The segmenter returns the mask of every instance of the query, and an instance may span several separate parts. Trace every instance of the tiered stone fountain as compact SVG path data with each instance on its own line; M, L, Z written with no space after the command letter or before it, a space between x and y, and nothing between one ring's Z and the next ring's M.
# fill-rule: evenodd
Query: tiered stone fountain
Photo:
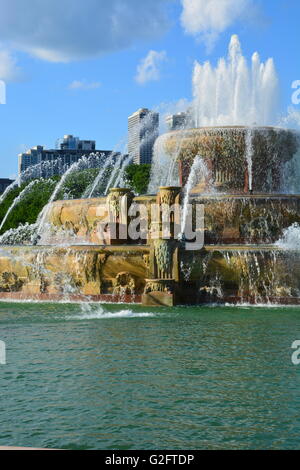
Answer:
M243 56L238 37L232 36L227 58L220 60L214 69L208 62L202 65L196 63L193 76L194 94L193 111L196 128L172 132L162 136L156 141L151 184L157 194L136 197L128 190L119 188L111 189L107 197L54 202L44 214L36 239L41 238L38 246L26 246L0 247L0 298L19 299L103 301L120 302L141 302L147 305L163 305L228 302L300 304L300 252L283 250L275 243L287 228L300 221L300 194L288 194L285 167L294 157L299 147L299 137L293 132L265 126L276 121L275 106L279 83L273 60L262 63L257 52L252 57L251 68ZM204 206L204 245L202 249L186 250L185 238L176 236L178 226L183 227L185 223L176 213L172 216L168 239L164 233L162 216L152 218L151 203L164 204L169 207L179 202L185 206L190 198L195 214L198 205ZM136 203L143 203L151 216L143 226L144 238L131 240L126 229L131 216L121 216L120 201L130 209ZM191 175L198 160L204 170L194 185ZM178 187L158 187L172 184L174 170L179 167ZM116 230L107 222L108 218L116 222ZM242 127L234 124L251 124L255 122L254 126ZM171 165L165 165L166 157Z
M201 251L185 251L185 242L175 237L176 225L182 223L175 214L171 219L170 238L164 239L161 216L148 222L146 238L133 241L127 236L120 238L130 220L120 220L120 200L130 208L135 202L145 204L149 213L152 202L169 206L182 202L182 187L161 187L157 195L135 197L129 190L117 188L111 189L109 195L103 198L62 201L53 202L48 211L48 233L43 246L2 247L0 254L0 298L15 299L64 300L126 302L141 302L146 305L161 305L214 303L265 302L291 304L300 304L300 254L283 250L274 245L285 228L300 220L300 196L283 194L280 189L284 183L282 165L293 157L298 148L297 136L292 132L269 128L252 128L251 165L246 151L249 128L236 128L198 129L183 131L181 151L177 156L183 187L196 154L202 156L209 170L193 189L189 197L195 210L197 204L203 204L205 209L205 244ZM167 151L171 151L176 134L170 133L166 140ZM109 213L113 214L117 228L114 234L107 220ZM150 236L154 231L159 235L154 239Z

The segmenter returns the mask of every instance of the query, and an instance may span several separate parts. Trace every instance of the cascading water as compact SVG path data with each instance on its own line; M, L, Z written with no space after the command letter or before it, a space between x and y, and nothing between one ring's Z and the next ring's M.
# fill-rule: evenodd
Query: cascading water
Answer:
M48 203L41 212L36 223L32 225L26 224L15 229L11 229L6 233L0 237L0 244L27 244L31 238L34 245L38 241L48 243L49 241L47 235L50 228L46 222L50 205L54 201L70 175L78 171L103 166L96 179L93 184L93 188L89 192L90 198L102 179L105 183L105 170L110 167L114 167L113 173L110 177L109 181L106 185L107 192L112 184L119 184L123 179L126 166L130 163L130 159L120 155L116 165L114 165L116 154L112 153L109 158L104 160L104 154L92 154L87 157L84 156L67 169L60 180L56 185L52 193ZM18 178L5 192L1 197L1 202L3 202L10 192L17 186L35 176L40 178L30 182L18 196L14 200L1 222L0 229L3 227L9 215L20 201L31 192L36 183L43 181L42 175L48 177L52 175L54 168L53 163L57 166L57 162L41 162L23 172ZM52 238L61 245L74 241L71 233L51 233Z
M150 180L148 188L148 194L156 193L159 187L164 186L179 186L178 163L177 158L180 152L184 134L179 132L175 137L176 139L175 147L170 153L166 148L169 137L167 133L161 136L156 140L153 151L153 158L151 170Z
M294 224L283 231L283 235L281 239L275 244L282 249L290 251L300 251L300 226L298 223L294 223Z
M37 228L37 224L31 224L25 223L27 224L22 224L18 227L14 229L7 230L4 234L0 236L0 245L21 245L30 244L30 240L33 238Z
M94 182L91 190L90 191L88 190L83 194L82 198L92 198L94 193L99 185L101 184L104 178L105 178L107 169L111 166L113 166L113 164L115 160L115 154L112 153L109 157L105 162L103 167L99 172Z
M300 138L298 135L298 139L299 143L298 146L298 150L293 159L285 164L283 171L284 173L284 180L285 184L284 185L283 192L287 194L300 194Z
M251 127L249 127L246 132L246 137L245 141L246 145L246 156L248 171L248 181L249 191L252 192L253 188L253 155L254 151L253 142L253 131Z
M181 235L184 235L185 231L188 214L189 204L189 199L191 190L199 183L206 182L209 177L209 172L207 166L205 162L201 156L196 156L194 160L184 192L184 197L182 206L181 229Z
M46 222L52 202L54 202L58 194L62 188L68 177L73 173L80 170L91 168L91 160L95 157L92 155L88 157L85 156L83 157L72 165L69 168L63 175L59 182L57 184L50 198L48 204L44 208L40 214L37 221L37 225L36 238L37 242L40 238L43 242L42 236L45 235L45 226Z
M35 180L31 182L24 188L24 189L14 200L12 204L7 211L0 225L0 230L2 229L9 215L17 205L31 190L36 184L40 182L40 180Z
M19 185L19 178L16 180L8 186L0 197L0 204L4 201L7 196L15 187Z
M85 192L82 196L82 198L91 198L95 195L96 191L104 194L103 185L106 189L106 185L105 183L107 178L110 178L109 169L114 167L118 159L121 155L127 154L127 134L125 139L124 137L120 140L108 157L105 160L101 166L100 170L93 183L92 186L87 188Z
M127 167L131 162L132 160L131 156L127 156L123 161L123 162L116 180L114 184L117 187L121 187L123 188L126 184L125 177L124 179L125 173L125 171Z
M122 171L122 168L124 164L124 159L124 155L120 155L115 164L114 170L113 170L111 175L106 186L104 193L104 195L107 195L108 192L111 187L115 186L118 179L118 172ZM127 159L127 158L125 159L126 161Z
M178 172L177 157L179 154L182 147L182 141L183 141L182 137L179 137L176 142L176 146L174 154L170 164L169 169L167 176L167 186L172 186L176 184L178 184L178 176L179 178Z
M166 151L166 148L165 148L168 136L164 134L157 139L154 146L153 151L153 157L151 171L150 180L148 188L148 193L152 194L156 193L159 187L167 185L168 173L169 169L172 164L172 155Z

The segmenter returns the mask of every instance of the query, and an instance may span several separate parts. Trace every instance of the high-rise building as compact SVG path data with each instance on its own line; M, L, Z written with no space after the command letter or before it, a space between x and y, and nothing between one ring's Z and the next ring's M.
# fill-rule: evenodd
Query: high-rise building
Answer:
M56 149L50 150L45 149L43 146L37 146L32 148L25 153L20 153L18 157L19 175L29 168L33 166L48 162L50 162L48 174L47 169L42 171L41 176L45 177L63 173L67 169L74 163L81 159L84 156L89 156L95 153L103 154L106 158L113 153L109 150L96 150L96 142L92 140L81 140L77 137L73 137L72 135L65 135L63 139L58 139L56 145ZM44 165L45 169L48 165Z
M128 119L128 152L134 163L137 164L151 163L152 161L154 144L159 134L159 114L146 108L141 108L130 116Z

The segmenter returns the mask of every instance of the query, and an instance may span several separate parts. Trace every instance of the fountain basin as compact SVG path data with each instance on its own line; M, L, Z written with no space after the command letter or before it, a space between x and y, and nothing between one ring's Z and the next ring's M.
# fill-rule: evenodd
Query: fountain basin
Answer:
M178 160L180 184L185 187L194 158L198 155L202 157L206 164L209 172L208 177L199 183L197 191L202 192L208 188L215 188L223 192L233 193L262 192L270 193L281 192L284 185L283 176L283 168L286 162L292 159L299 149L299 143L298 134L293 131L272 127L223 126L225 127L204 127L195 129L179 130L168 133L160 137L161 146L158 141L157 147L164 147L164 152L174 159Z
M130 247L80 246L59 247L45 246L16 246L12 247L1 247L0 254L0 298L46 300L70 300L124 302L140 302L145 286L145 280L147 276L147 256L149 251L141 246Z
M192 192L190 196L190 203L204 205L204 214L205 244L273 244L281 237L283 230L295 223L300 223L300 195L273 194L261 193L251 195L247 194L200 194ZM43 238L46 243L55 246L60 244L111 245L109 233L104 231L103 227L107 222L108 207L105 198L94 199L65 201L57 201L49 208L47 221L49 228L47 234ZM156 197L150 196L134 197L133 202L145 205L149 214L151 205L156 202ZM179 188L161 188L161 192L164 202L168 200L168 192ZM130 240L125 240L130 247Z
M300 304L300 253L287 251L271 245L217 245L205 246L201 251L189 252L183 250L178 268L180 275L177 282L171 279L149 279L151 251L150 246L122 247L91 247L74 246L67 248L39 247L2 247L0 255L0 300L81 301L136 303L142 302L146 305L161 305L215 303L251 303ZM148 286L156 283L164 288L157 288L153 294Z

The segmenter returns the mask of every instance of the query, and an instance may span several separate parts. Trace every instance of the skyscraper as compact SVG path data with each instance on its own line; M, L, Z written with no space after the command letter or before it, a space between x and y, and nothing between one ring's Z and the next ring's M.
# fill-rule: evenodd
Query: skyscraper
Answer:
M159 134L159 114L146 108L141 108L130 116L128 119L128 152L134 163L137 164L151 163L152 161L154 144Z

